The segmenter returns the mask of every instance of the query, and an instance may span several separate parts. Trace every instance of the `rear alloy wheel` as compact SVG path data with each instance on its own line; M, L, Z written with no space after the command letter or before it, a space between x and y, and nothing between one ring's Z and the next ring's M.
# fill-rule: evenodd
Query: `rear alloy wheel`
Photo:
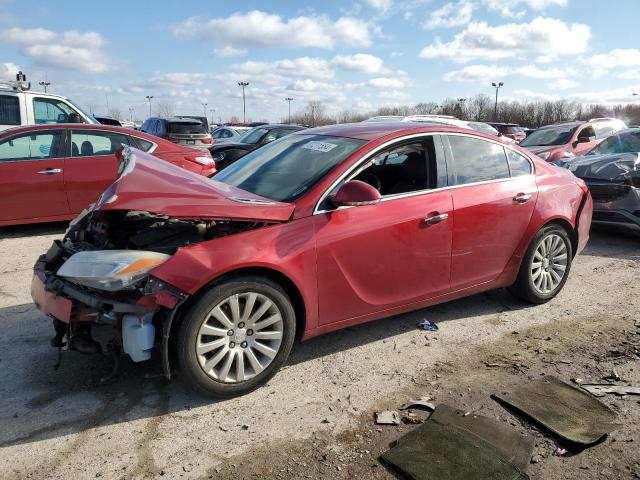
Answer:
M510 289L517 297L532 303L543 303L556 296L565 284L571 267L572 257L572 245L566 229L558 225L550 225L540 230L531 243L523 260L515 283Z
M295 313L288 296L277 284L266 278L237 278L214 286L211 290L201 297L189 311L178 333L178 353L182 372L191 384L209 394L225 397L244 394L267 382L286 361L292 346L295 333Z

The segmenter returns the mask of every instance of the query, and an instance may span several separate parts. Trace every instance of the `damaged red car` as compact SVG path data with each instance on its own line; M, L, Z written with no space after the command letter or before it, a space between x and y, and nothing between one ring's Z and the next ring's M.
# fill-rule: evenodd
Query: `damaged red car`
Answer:
M102 195L99 201L73 221L63 239L58 241L36 263L31 295L40 310L53 318L56 347L99 354L107 348L141 362L150 358L153 349L158 349L166 376L177 372L190 384L216 397L243 394L265 383L284 365L294 343L327 332L505 286L527 302L543 303L559 293L568 277L573 257L585 247L591 222L592 200L584 182L566 170L548 164L522 149L482 133L440 125L401 123L360 123L317 128L289 135L249 154L210 179L191 173L132 148L123 151L119 177ZM113 324L115 334L107 344L94 337L96 322Z

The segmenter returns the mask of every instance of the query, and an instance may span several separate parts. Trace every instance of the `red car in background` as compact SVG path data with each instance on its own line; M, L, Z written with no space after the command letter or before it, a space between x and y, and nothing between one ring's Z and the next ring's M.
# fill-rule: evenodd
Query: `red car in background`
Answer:
M306 339L331 331L505 286L527 302L544 303L559 293L568 278L572 260L587 244L593 204L584 181L497 137L466 129L443 125L394 122L336 125L294 132L245 155L209 180L130 148L123 152L122 173L91 210L75 220L62 241L56 241L36 264L31 293L40 311L54 318L54 346L96 353L103 349L91 335L91 325L100 320L114 324L114 344L136 361L149 360L153 347L159 347L165 374L170 377L175 360L182 378L210 395L229 396L246 393L268 381L284 365L296 339Z
M565 122L542 127L530 133L524 140L520 142L520 146L529 150L548 162L553 162L561 159L584 155L595 147L607 137L627 128L626 124L620 120L612 118L597 118L587 121Z
M121 127L70 123L18 127L0 132L0 226L66 220L73 218L90 204L96 201L100 195L118 176L118 162L115 152L124 145L137 148L168 162L204 176L210 176L217 172L209 151L182 146L144 133Z
M518 143L525 139L526 135L518 124L508 123L488 123L496 129L497 129L499 133L506 137L510 138Z

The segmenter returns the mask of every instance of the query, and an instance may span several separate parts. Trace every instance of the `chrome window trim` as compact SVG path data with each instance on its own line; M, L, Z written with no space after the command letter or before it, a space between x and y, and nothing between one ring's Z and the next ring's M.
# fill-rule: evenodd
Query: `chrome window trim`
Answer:
M50 160L63 160L69 157L64 156L60 157L40 158L19 159L10 160L12 159L3 160L5 159L0 159L0 165L10 163L33 162L45 161ZM0 139L0 142L4 142L5 140L9 140L16 137L29 136L33 134L29 132L21 132L23 133L12 136L6 138ZM42 134L46 134L45 132L49 131L54 132L60 132L65 135L65 128L54 128L50 129L44 130L43 129Z
M70 136L70 142L73 136L74 132L82 131L85 132L90 132L94 131L101 132L107 132L122 135L122 136L135 138L147 142L152 143L151 148L145 152L146 151L140 150L145 153L152 154L157 148L157 144L150 140L134 135L127 133L123 133L118 131L95 129L86 129L78 128L80 129L69 128ZM76 158L99 157L108 157L115 156L115 152L113 153L97 155L91 155L73 156L73 152L71 151L69 156L65 158ZM128 147L137 148L131 145L126 145L122 144L126 148Z
M344 206L333 209L325 210L320 210L320 206L326 199L334 188L353 173L355 177L366 166L362 165L367 162L377 153L395 143L403 141L437 135L449 135L464 136L482 140L496 144L524 156L529 161L531 168L531 173L527 175L522 175L514 177L510 176L505 178L457 185L449 185L445 187L430 189L426 189L410 192L385 196L381 198L379 203L409 197L465 187L503 182L535 175L535 165L531 159L517 150L497 140L489 139L470 134L455 132L424 132L410 135L390 140L377 147L357 162L332 183L330 187L321 195L314 208L312 215L321 214L356 207L350 206ZM505 151L505 156L508 164L508 157ZM443 143L442 148L446 148ZM357 172L355 170L361 167Z

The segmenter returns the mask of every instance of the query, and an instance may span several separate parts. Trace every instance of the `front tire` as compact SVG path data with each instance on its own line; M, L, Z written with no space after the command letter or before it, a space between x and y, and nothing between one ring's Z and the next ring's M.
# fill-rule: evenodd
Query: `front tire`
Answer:
M567 230L560 225L552 224L541 229L532 240L524 257L515 283L510 287L510 291L516 296L525 301L536 304L546 303L560 292L567 280L571 267L573 255L571 242Z
M296 322L294 309L286 292L276 283L266 277L249 276L236 278L214 285L196 301L186 313L177 333L177 354L181 372L188 383L205 394L217 397L230 397L245 394L263 385L285 364L294 342Z

